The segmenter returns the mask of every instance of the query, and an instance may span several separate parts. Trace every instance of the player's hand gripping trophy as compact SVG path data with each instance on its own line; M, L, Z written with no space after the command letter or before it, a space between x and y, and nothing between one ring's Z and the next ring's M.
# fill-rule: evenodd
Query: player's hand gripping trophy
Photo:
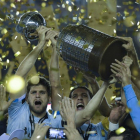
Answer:
M110 69L110 67L111 63L115 62L115 59L122 61L122 58L126 55L126 51L122 46L122 44L126 43L124 40L110 36L84 25L68 25L67 27L63 28L63 29L59 34L58 38L57 39L57 50L60 55L68 64L78 68L86 73L93 74L98 77L100 76L102 80L108 80L110 76L112 73ZM17 32L21 33L26 39L32 41L37 39L38 38L37 34L35 34L36 29L40 26L46 26L46 24L45 20L42 16L42 15L36 12L29 12L22 15L19 20L16 28Z

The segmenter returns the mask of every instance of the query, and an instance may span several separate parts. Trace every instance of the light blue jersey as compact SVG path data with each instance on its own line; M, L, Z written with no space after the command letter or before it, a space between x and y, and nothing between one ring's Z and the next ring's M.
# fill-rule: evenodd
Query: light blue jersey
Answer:
M89 134L88 140L107 140L108 134L108 133L104 128L101 122L97 124L92 124L91 130L89 131L93 131L97 133L95 133ZM80 127L82 131L83 133L84 131L84 136L85 138L85 134L89 125L90 124L85 124L87 123L84 124ZM102 136L102 132L101 134L102 130L105 134L105 136Z
M135 93L132 87L132 85L125 85L127 86L123 87L125 94L126 99L128 108L132 109L131 110L130 114L134 124L138 132L140 133L140 109L139 102Z
M30 139L31 137L31 124L29 120L30 116L30 111L29 106L25 101L22 105L22 101L18 102L13 102L10 106L8 110L8 114L9 114L8 120L7 133L10 134L15 130L18 129L23 129L25 131L25 135L24 139ZM53 115L49 115L48 113L48 119L46 119L42 122L46 125L57 128L61 128L62 127L61 124L61 116L59 115L58 114L54 120ZM34 116L34 122L37 123L41 119Z

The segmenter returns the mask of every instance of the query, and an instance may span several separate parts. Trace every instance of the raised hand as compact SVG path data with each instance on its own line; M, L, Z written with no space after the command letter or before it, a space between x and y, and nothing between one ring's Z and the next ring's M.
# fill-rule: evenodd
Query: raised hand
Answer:
M123 63L128 67L130 67L132 65L133 61L129 56L124 56L123 59Z
M130 84L131 84L131 73L130 68L123 63L117 60L114 60L118 63L112 63L111 68L111 70L113 73L114 74L118 77L121 82L122 82L123 86Z
M110 114L109 119L112 123L118 123L120 119L125 112L125 108L126 108L123 102L119 101L114 101L116 102L112 104L113 107Z
M36 30L38 34L39 38L39 43L41 43L45 45L46 41L46 36L48 32L49 31L53 29L49 28L48 28L44 26L39 26Z
M44 140L47 132L50 126L44 126L44 123L40 124L35 124L35 129L33 134L31 138L31 140Z
M77 130L72 128L68 126L65 126L65 130L64 131L66 135L68 140L83 140L83 138L82 138Z
M71 99L67 97L64 97L64 100L63 98L61 103L60 101L60 106L61 108L60 113L62 117L66 122L67 120L67 124L72 127L75 128L75 122L76 108L74 104L74 101Z
M131 37L117 37L120 38L128 42L127 44L123 44L122 47L123 47L129 52L134 52L135 48L134 50L134 45L133 41Z
M5 89L4 85L1 84L0 87L0 115L3 116L8 109L8 108L12 102L13 100L12 99L8 101L6 99L6 87Z
M132 65L133 61L129 56L124 56L123 59L122 63L123 65L123 62L126 67L130 67ZM119 82L118 76L117 78L116 74L113 73L113 74L109 77L113 79L109 81L109 84L112 84L117 82L118 80ZM116 63L111 64L114 65Z
M58 32L53 30L49 30L47 33L45 38L47 42L48 41L51 40L51 43L52 47L55 47L57 42L56 38L57 40L58 36L59 33Z

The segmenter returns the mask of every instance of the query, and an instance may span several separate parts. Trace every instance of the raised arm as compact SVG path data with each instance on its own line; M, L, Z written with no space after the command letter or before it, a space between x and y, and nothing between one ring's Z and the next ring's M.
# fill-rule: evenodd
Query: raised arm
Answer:
M109 84L106 82L104 82L98 91L92 98L86 106L84 110L78 111L76 113L76 126L78 127L80 126L87 121L89 121L91 119L98 108L104 96L105 92L106 91Z
M128 55L133 61L133 62L130 68L131 69L131 73L132 77L131 78L132 81L140 91L140 67L138 62L138 58L134 45L132 38L128 37L121 37L122 39L127 41L129 43L121 45L127 50L128 54Z
M132 109L131 110L130 114L133 121L136 127L138 132L140 133L140 123L139 119L140 113L140 107L138 105L138 100L136 95L132 87L131 82L131 72L129 68L130 67L128 67L124 64L120 63L122 62L116 61L118 63L111 68L113 68L112 71L117 76L119 77L120 81L122 81L123 88L125 93L125 96L127 103L128 108Z
M99 109L100 113L104 116L107 116L108 117L110 113L111 109L111 108L108 103L105 96L104 95L102 102L100 104ZM84 75L84 76L88 81L92 89L93 96L96 94L99 89L100 88L98 83L95 78L95 75L93 78L87 75Z
M56 49L56 41L55 37L59 34L57 32L53 31L52 31L50 36L48 36L48 39L52 40L51 41L51 42L53 49L51 57L50 65L49 74L49 78L52 89L51 100L52 98L52 109L55 110L59 110L59 101L63 100L62 99L62 96L60 92L61 90L60 91L61 87L60 81L59 66L59 59Z
M19 66L17 72L16 70L16 75L22 76L24 79L27 75L27 74L31 69L33 67L36 60L38 56L42 50L46 42L45 35L50 29L51 28L47 28L43 26L39 26L41 27L37 28L37 30L39 37L39 42L36 48L31 51L24 59Z
M49 28L47 28L43 26L40 26L37 30L39 37L39 42L36 48L31 51L25 58L21 63L18 69L15 74L20 76L24 78L26 77L28 73L34 65L35 62L38 56L42 50L46 42L46 38L45 37L46 33L51 29ZM25 95L25 88L23 91L17 94L16 93L16 97L12 94L9 96L14 99L17 98L21 97L24 93Z
M10 99L8 102L6 99L6 87L5 89L4 85L0 85L0 121L4 119L4 116L6 112L7 114L8 108L12 102L14 100Z

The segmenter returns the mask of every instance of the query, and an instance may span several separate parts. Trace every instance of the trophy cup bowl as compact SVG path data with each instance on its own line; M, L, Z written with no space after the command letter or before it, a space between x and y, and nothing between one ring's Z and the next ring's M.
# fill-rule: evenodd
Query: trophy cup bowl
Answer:
M122 61L122 58L127 54L126 50L122 47L122 44L126 43L126 41L108 35L88 27L84 25L69 25L63 29L59 35L57 41L57 50L62 58L70 65L71 65L78 68L83 71L84 71L85 75L87 72L90 76L94 75L98 77L100 76L102 80L107 81L105 80L109 80L110 76L112 73L110 69L112 69L110 67L111 63L115 63L115 59Z
M38 39L38 35L36 34L32 34L35 33L36 29L40 26L46 26L46 22L42 15L40 13L34 12L28 12L22 15L21 16L18 21L18 25L16 27L16 31L24 36L27 40L32 41L36 40Z

